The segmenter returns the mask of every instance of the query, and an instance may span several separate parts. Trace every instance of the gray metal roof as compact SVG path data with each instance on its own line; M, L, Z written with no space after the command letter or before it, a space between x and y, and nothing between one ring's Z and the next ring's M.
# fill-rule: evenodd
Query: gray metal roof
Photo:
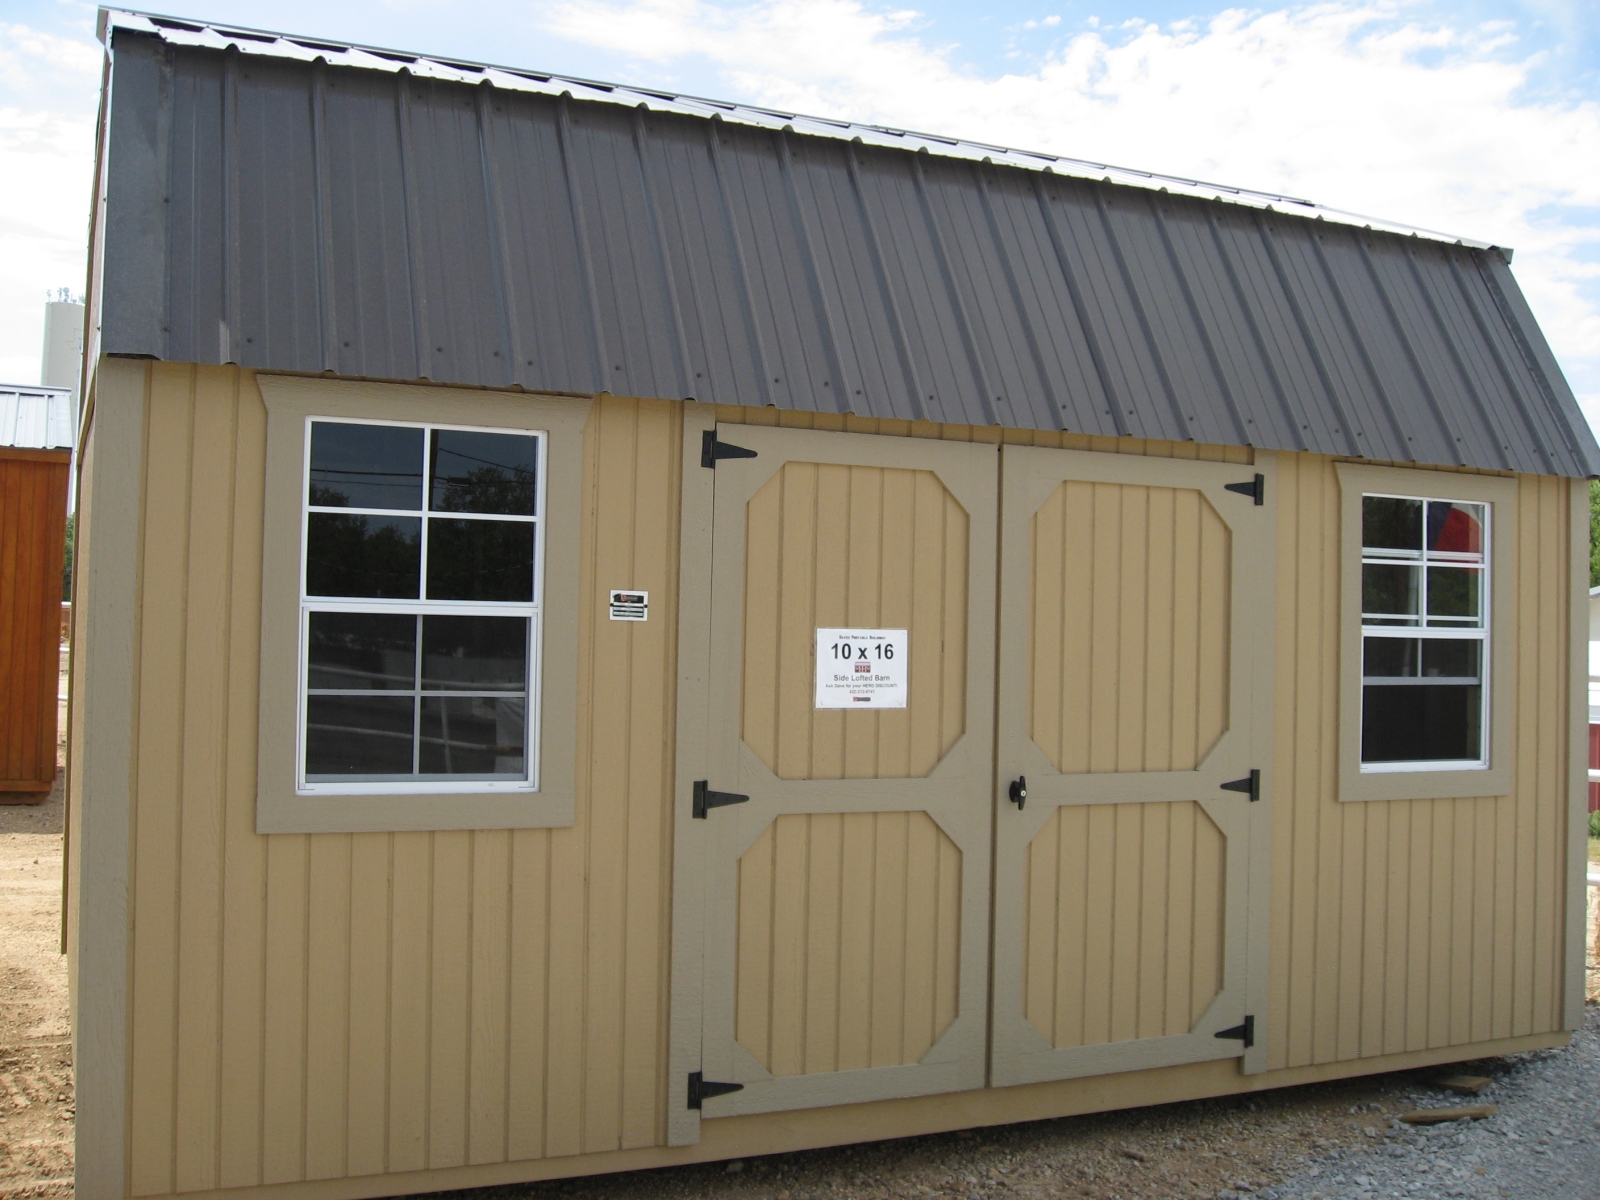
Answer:
M339 375L636 395L1208 442L1567 475L1600 474L1597 446L1499 250L1283 213L1261 196L1090 180L1023 156L923 138L915 151L891 134L731 107L707 117L682 98L524 76L527 88L465 63L401 62L352 47L106 13L113 50L100 348L106 352Z
M74 444L75 413L71 389L0 383L0 447L40 449L71 449Z

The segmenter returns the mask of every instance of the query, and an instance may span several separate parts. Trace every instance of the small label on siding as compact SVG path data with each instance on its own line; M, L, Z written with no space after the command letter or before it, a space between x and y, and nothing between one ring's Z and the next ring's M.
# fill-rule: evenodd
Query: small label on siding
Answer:
M648 592L631 590L613 589L610 593L610 619L618 621L646 621L648 613Z

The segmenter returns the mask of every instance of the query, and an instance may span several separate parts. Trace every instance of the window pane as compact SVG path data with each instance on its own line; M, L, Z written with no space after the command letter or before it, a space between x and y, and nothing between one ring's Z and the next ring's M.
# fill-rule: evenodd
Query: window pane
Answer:
M306 776L411 775L414 702L413 696L335 696L313 695L306 698Z
M1457 626L1475 624L1481 616L1480 595L1482 572L1480 568L1466 568L1429 566L1428 571L1428 611L1430 617L1470 618L1436 623Z
M411 615L313 612L309 615L308 686L313 689L411 689L415 686L416 617Z
M1415 677L1419 675L1420 643L1415 639L1376 637L1367 637L1363 645L1363 675L1369 677Z
M421 518L324 513L308 513L306 594L314 596L413 599L418 598Z
M429 528L428 598L438 600L526 602L532 601L535 525L531 522L431 518Z
M422 774L445 774L526 776L526 701L521 698L461 698L425 697L422 701L419 766Z
M327 506L419 510L422 506L423 429L417 428L313 421L309 494L310 504Z
M1364 764L1415 761L1482 760L1481 726L1482 688L1478 685L1432 685L1392 686L1368 684L1363 689L1362 738L1361 758Z
M1420 567L1401 563L1365 563L1362 567L1362 609L1364 614L1387 614L1414 617L1418 614Z
M1414 551L1420 555L1422 548L1422 504L1421 500L1366 495L1363 499L1363 546L1367 548Z
M461 616L427 616L423 622L423 688L429 690L480 691L526 691L527 617Z
M432 510L533 516L535 509L539 441L538 436L448 430L433 431L431 505Z
M1428 551L1433 552L1482 554L1482 505L1433 501L1428 504Z
M1481 660L1484 643L1475 639L1430 639L1422 643L1422 676L1437 678L1469 678L1475 680L1481 677Z

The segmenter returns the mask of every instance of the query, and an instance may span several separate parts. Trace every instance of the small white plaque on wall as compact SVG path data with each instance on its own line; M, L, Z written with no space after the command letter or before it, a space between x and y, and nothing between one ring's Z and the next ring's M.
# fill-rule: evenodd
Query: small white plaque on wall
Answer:
M907 630L901 629L818 628L816 632L816 662L815 707L819 709L850 708L904 708L907 704Z
M648 617L648 592L616 589L611 589L610 594L610 619L618 621L646 621Z

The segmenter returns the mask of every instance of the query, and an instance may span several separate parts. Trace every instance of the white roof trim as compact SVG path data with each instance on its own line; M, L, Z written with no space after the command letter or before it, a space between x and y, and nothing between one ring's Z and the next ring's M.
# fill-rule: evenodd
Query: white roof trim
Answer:
M1098 180L1207 199L1482 249L1497 248L1510 260L1511 250L1485 242L1333 208L1290 196L904 130L801 115L644 88L635 88L535 71L419 55L406 52L111 8L100 8L97 29L100 40L109 46L111 30L119 27L159 37L170 43L311 62L320 58L331 64L396 73L404 69L419 77L472 84L488 81L496 88L609 103L705 118L715 116L727 122L863 143Z

